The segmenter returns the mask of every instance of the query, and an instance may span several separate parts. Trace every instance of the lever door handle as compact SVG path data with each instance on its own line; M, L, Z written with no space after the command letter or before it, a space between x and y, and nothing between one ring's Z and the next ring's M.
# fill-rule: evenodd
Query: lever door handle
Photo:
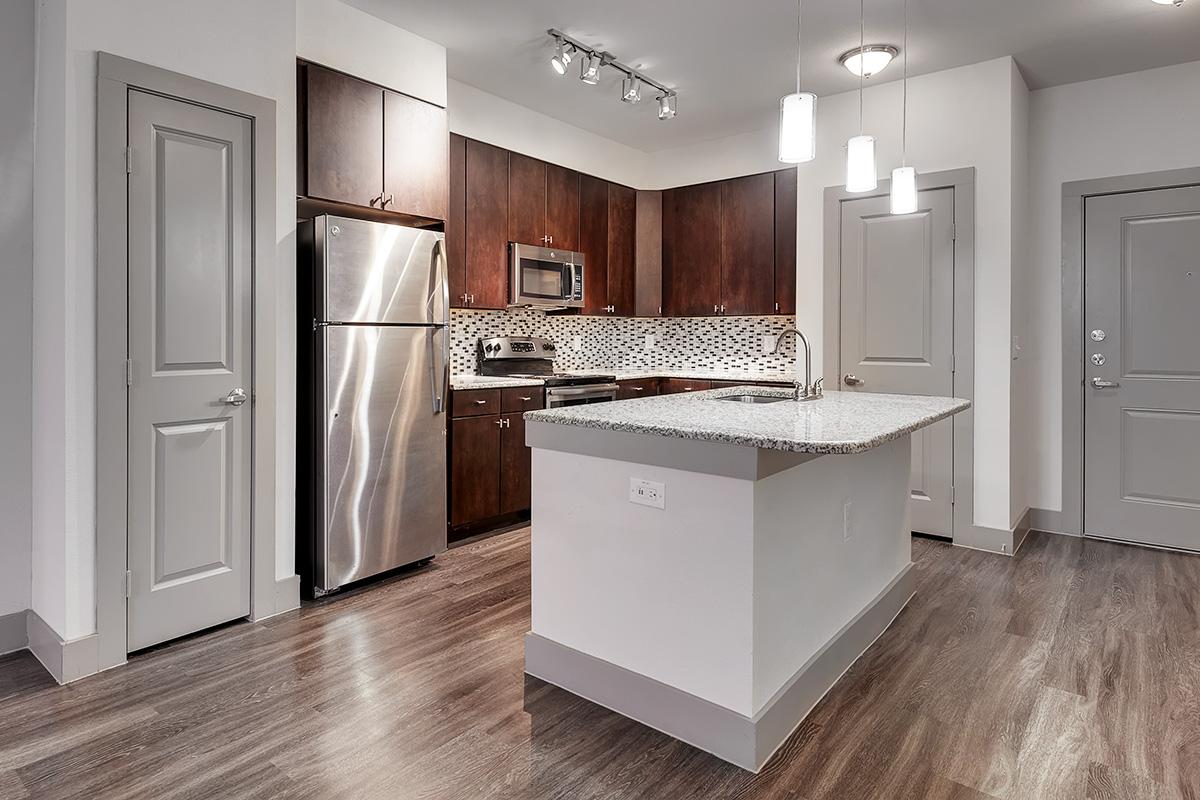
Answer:
M229 392L221 401L223 404L234 406L241 406L247 401L248 397L243 388L239 387Z
M865 385L865 381L852 373L847 373L843 378L843 382L848 386L860 386Z
M1090 380L1093 387L1098 389L1105 388L1116 388L1120 386L1120 383L1116 381L1110 381L1102 379L1098 377L1095 377Z

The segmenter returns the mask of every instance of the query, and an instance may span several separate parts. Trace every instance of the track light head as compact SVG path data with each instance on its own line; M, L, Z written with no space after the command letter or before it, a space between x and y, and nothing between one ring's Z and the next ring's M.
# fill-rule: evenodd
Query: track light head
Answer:
M673 119L676 115L676 95L673 93L667 93L658 96L657 100L659 105L658 112L658 119L665 120Z
M556 37L556 50L555 54L550 60L551 65L557 74L564 76L572 60L573 47L565 44L561 38Z
M593 85L599 84L600 70L603 65L603 59L601 55L597 53L591 53L585 59L581 59L581 70L580 79L584 84Z
M624 78L622 85L622 94L621 98L623 102L632 104L640 102L641 98L641 88L642 82L640 78L635 75Z

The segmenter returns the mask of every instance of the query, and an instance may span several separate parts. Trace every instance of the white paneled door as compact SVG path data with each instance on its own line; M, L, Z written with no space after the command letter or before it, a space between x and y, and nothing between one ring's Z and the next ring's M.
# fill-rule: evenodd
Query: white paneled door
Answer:
M128 650L136 650L250 614L250 561L252 393L251 333L252 127L247 118L131 89L128 100L129 373L128 522Z
M1184 187L1090 197L1085 201L1084 394L1084 534L1200 551L1200 187Z
M890 215L888 196L869 197L841 202L840 339L839 389L846 391L953 396L954 262L954 187L919 192L918 211L904 215ZM912 436L911 515L913 531L948 537L953 537L953 422L948 418Z

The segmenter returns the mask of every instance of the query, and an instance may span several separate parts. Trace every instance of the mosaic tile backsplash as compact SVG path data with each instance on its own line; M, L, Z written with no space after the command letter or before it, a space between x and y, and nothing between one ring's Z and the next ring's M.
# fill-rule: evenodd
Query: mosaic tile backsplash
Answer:
M505 335L539 336L554 341L557 351L556 368L561 371L609 368L616 369L730 369L767 372L790 368L795 362L795 337L789 337L780 355L763 354L763 335L775 336L794 323L794 316L768 316L677 318L637 318L547 314L530 310L492 311L455 309L451 317L452 370L456 375L477 373L476 340Z

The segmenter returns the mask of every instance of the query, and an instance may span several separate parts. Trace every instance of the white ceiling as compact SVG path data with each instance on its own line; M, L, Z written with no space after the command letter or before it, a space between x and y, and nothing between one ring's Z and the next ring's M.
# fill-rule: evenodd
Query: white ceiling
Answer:
M346 0L359 7L447 47L450 77L614 140L650 152L763 128L775 117L779 96L793 89L795 62L795 0ZM1013 54L1032 89L1200 59L1200 0L1191 0L1180 8L1156 5L1149 0L909 0L909 73L913 76ZM544 30L555 27L678 89L678 118L660 123L650 91L636 107L619 102L619 75L610 70L599 86L582 85L574 68L563 78L548 67L552 48ZM849 0L807 0L804 4L804 87L824 96L856 88L858 81L836 63L837 55L858 44L858 4ZM867 42L901 44L903 0L865 0ZM900 78L899 60L877 77L876 82Z

